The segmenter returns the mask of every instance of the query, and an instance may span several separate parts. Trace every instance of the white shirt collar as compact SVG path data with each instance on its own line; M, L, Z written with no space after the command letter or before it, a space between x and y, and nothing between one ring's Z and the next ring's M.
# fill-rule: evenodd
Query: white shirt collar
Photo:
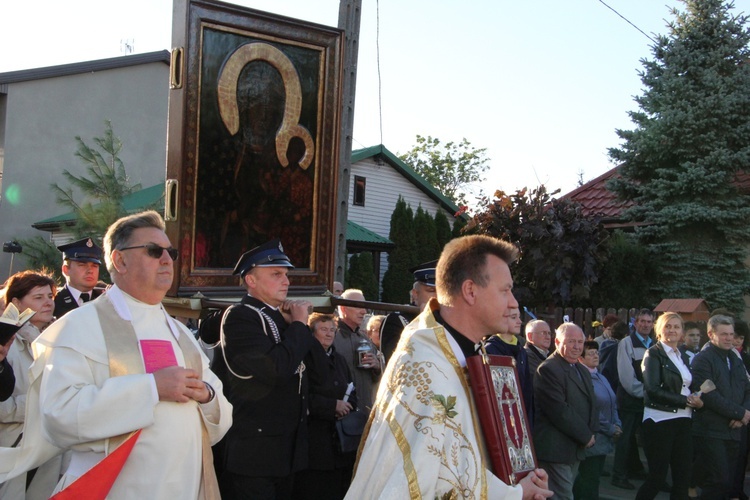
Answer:
M127 303L126 298L137 302L141 302L121 290L117 285L114 285L109 288L105 294L112 304L116 312L123 320L132 321L132 314ZM181 331L173 319L169 316L161 303L154 306L159 308L163 313L166 319L168 325L175 339L179 339Z
M81 302L80 297L83 292L75 288L70 285L67 285L68 290L73 298L80 306Z

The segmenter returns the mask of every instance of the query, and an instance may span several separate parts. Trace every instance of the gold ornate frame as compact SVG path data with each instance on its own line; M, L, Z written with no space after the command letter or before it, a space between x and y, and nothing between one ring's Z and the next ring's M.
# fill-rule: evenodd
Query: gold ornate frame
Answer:
M167 164L167 234L181 253L171 295L184 296L200 291L206 295L229 295L239 289L239 280L230 273L240 253L278 236L297 267L291 273L291 294L321 293L332 282L334 269L342 49L342 31L214 1L175 0L169 117Z

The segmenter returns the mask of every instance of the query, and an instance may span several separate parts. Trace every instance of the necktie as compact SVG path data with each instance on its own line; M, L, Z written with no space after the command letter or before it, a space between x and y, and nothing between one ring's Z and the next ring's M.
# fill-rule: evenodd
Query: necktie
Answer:
M81 302L84 303L89 301L90 300L90 296L89 293L82 293L80 296Z

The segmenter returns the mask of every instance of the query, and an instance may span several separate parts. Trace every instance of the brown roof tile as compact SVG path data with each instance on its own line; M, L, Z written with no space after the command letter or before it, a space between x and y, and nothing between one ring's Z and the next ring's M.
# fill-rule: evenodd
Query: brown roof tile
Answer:
M618 201L616 195L606 188L607 181L617 175L618 166L610 170L561 197L575 201L581 204L585 215L598 215L602 217L607 227L622 226L633 226L630 222L623 220L622 212L633 205L632 201ZM735 184L742 193L750 194L750 172L738 172L735 177Z
M622 202L618 200L614 194L606 188L606 182L617 174L617 166L596 178L586 183L572 191L562 196L562 197L582 204L584 215L598 215L602 217L606 220L616 220L621 219L622 212L634 204L630 201Z

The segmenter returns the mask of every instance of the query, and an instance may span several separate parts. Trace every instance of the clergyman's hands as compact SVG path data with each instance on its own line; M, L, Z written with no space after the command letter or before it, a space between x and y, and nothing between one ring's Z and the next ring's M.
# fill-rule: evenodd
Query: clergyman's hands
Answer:
M519 483L523 490L523 500L543 500L552 496L553 492L548 489L548 475L543 469L537 468L524 477Z
M193 370L176 366L172 366L153 372L160 401L167 401L185 403L194 400L200 402L206 402L209 398L210 394L199 374Z

